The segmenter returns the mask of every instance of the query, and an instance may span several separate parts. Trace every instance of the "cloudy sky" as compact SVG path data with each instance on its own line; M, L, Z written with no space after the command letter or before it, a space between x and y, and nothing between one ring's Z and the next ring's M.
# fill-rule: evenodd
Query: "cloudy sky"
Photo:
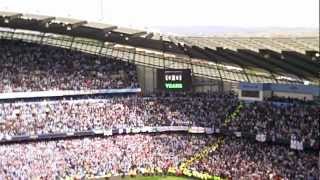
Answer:
M48 15L90 20L91 21L98 21L121 26L140 28L159 26L215 26L248 27L297 27L318 28L319 24L319 0L0 0L0 11L9 11Z

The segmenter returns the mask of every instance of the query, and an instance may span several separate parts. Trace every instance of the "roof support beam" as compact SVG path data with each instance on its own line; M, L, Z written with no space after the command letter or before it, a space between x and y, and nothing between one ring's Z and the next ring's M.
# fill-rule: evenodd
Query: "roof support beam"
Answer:
M146 39L150 39L155 35L153 33L149 33L145 36Z
M19 18L22 16L22 13L7 12L1 12L0 10L0 17L2 17L6 19L11 20Z

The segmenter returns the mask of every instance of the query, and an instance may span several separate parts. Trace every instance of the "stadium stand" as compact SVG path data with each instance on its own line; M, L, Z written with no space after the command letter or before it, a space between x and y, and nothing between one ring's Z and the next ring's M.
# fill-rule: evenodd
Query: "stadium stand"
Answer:
M233 119L230 124L230 128L244 132L244 131L251 132L255 134L262 133L272 137L276 139L298 139L304 142L308 141L312 141L312 144L317 143L316 140L319 135L319 123L318 119L319 111L320 110L318 105L306 105L298 103L282 103L270 102L257 102L248 104L244 104L244 106L241 110L240 117Z
M201 172L201 171L213 173L222 177L232 177L232 179L316 179L319 177L318 162L318 153L312 153L298 152L276 145L270 146L268 145L246 140L234 138L225 138L224 143L218 150L210 152L208 158L199 161L192 165L192 168L194 168Z
M220 127L227 114L229 114L237 104L236 96L223 94L221 95L214 95L202 97L173 97L175 98L157 97L146 98L136 97L99 99L79 100L72 100L48 102L10 103L4 103L0 105L0 117L2 121L1 126L0 136L3 137L7 136L30 135L77 132L95 130L103 130L117 128L129 128L149 126L153 127L162 126L175 126Z
M208 140L205 136L177 135L164 135L123 135L105 138L82 139L74 140L63 140L46 142L23 144L17 144L2 146L0 147L1 159L0 175L1 179L30 178L36 178L40 177L46 179L59 178L65 178L68 176L76 176L81 177L85 175L94 176L104 175L108 173L115 175L121 175L134 168L138 168L142 171L156 167L166 169L172 166L178 166L179 162L191 155L206 144Z
M319 85L319 37L279 38L263 38L179 37L169 36L79 20L17 13L0 12L0 179L80 179L132 175L164 175L169 174L190 176L201 179L296 179L319 180L320 174L318 160L320 145L319 122L320 106L317 100L319 94L315 85ZM191 90L184 92L175 91L165 92L157 92L157 69L187 69L192 75ZM261 101L248 101L239 99L237 94L246 90L238 88L240 82L245 82L249 89L255 89ZM289 89L290 98L273 96ZM275 90L271 94L270 83L277 85L285 84L289 87L274 86ZM268 99L264 99L263 93L270 95ZM179 79L180 75L173 74L174 79ZM210 85L210 89L200 87ZM151 92L147 92L149 83ZM305 95L311 98L307 102ZM297 93L301 88L304 93Z
M20 42L22 41L13 41L1 40L1 44L0 51L1 55L0 60L0 66L1 70L0 77L2 80L0 84L0 92L18 92L60 90L86 90L101 89L132 88L137 87L137 76L135 66L126 62L118 61L89 54L42 45Z

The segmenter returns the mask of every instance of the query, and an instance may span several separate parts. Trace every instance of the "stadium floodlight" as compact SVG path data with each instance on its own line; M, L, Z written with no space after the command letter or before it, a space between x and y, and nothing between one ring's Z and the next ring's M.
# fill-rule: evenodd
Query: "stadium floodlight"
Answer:
M318 57L320 56L320 53L316 53L315 56Z
M5 18L4 21L4 23L8 24L10 21L8 18Z

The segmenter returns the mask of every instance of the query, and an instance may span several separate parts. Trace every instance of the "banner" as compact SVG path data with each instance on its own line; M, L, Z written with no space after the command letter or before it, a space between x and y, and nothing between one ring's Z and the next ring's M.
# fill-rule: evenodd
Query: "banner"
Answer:
M236 137L241 137L242 135L242 133L238 131L234 132L234 133Z
M105 132L101 129L97 129L95 130L94 128L93 132L96 134L103 134Z
M201 127L192 127L188 129L188 132L191 133L205 133L205 128Z
M105 135L103 136L109 136L113 135L113 133L112 129L108 130L105 130L103 134Z
M155 127L143 127L139 128L140 130L140 132L157 132L157 128Z
M165 132L180 131L185 131L187 132L189 128L188 126L161 126L163 127L158 127L154 128L156 129L156 132Z
M220 134L226 136L230 136L243 137L261 142L267 142L267 135L262 133L255 134L245 133L238 131L214 129L214 128L193 127L183 126L164 126L162 127L140 127L134 128L106 129L102 130L98 129L89 131L80 131L64 133L57 133L39 134L19 136L12 136L0 133L0 143L17 142L27 141L34 140L40 140L63 139L69 137L93 137L101 135L105 136L109 136L121 134L147 133L175 132L179 132L197 134ZM308 149L319 150L319 144L316 140L312 139L305 141L307 142L301 141L295 135L291 135L291 139L274 139L273 143L276 142L284 144L282 145L290 146L291 149L300 150Z
M303 150L303 142L297 140L291 139L290 146L291 149L299 150Z
M72 90L67 90L47 91L42 91L24 92L20 92L4 93L0 93L0 100L3 99L9 99L28 98L32 98L51 97L56 97L78 95L86 95L103 94L107 94L126 93L139 93L141 92L141 88L125 88L121 89L109 89L89 90L76 90L78 91Z
M260 142L265 142L266 140L266 135L261 133L258 133L256 136L256 140Z
M214 134L214 128L205 128L205 133L208 134Z

